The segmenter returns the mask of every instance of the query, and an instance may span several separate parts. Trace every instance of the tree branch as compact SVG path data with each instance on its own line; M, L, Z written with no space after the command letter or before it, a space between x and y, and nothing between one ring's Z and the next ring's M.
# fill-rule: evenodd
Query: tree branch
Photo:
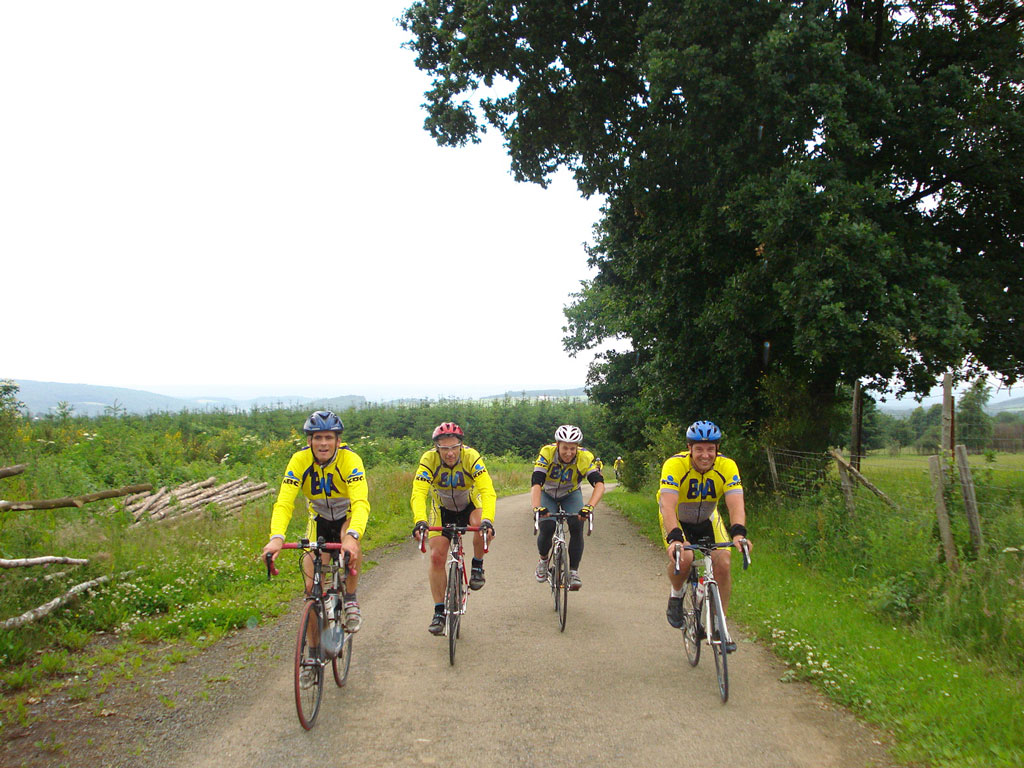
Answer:
M151 484L137 484L115 489L91 493L75 497L65 497L57 499L24 501L20 502L0 501L0 511L13 510L31 510L76 507L80 508L85 504L97 500L118 497L153 489Z
M0 478L4 478L22 473L27 468L28 464L19 464L5 467L0 467Z
M90 561L86 559L80 559L61 556L39 556L41 557L14 559L0 559L0 568L10 568L52 564L56 563L77 564L86 564Z

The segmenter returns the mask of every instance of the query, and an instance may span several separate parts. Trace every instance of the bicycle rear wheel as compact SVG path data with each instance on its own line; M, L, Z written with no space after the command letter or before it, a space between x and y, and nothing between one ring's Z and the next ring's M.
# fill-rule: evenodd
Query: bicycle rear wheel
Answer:
M458 638L461 603L460 596L461 574L457 563L453 562L449 567L446 591L446 609L447 631L449 642L449 649L450 665L455 665L456 643Z
M696 583L689 579L684 586L683 605L684 622L682 628L683 643L686 651L688 661L691 667L697 666L700 658L701 646L699 635L700 608L697 604L696 595Z
M346 633L340 650L338 654L332 661L332 669L335 682L338 687L344 687L346 684L351 662L352 646L352 635ZM336 621L343 622L343 617L339 616Z
M564 632L567 616L567 609L569 585L569 572L570 568L567 554L563 543L559 545L560 555L559 560L560 566L560 570L558 590L561 594L561 603L558 609L560 631Z
M708 629L710 635L721 700L723 704L727 702L729 693L727 662L727 654L725 648L726 637L724 615L717 584L711 582L708 586L706 599L710 600L709 621L711 625Z
M313 728L320 706L324 681L324 665L322 659L322 652L318 643L315 651L310 647L309 624L312 620L321 634L324 629L322 601L318 600L307 600L301 615L296 647L294 670L294 687L297 712L300 723L305 730Z

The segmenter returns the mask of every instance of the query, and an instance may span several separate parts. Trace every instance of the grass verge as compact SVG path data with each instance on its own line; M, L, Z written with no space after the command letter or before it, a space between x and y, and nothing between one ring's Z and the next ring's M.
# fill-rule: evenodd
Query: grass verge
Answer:
M828 697L893 735L892 757L907 763L935 766L1024 766L1024 688L1020 677L961 653L940 634L912 630L880 619L863 607L868 599L860 584L813 571L794 558L779 555L769 539L756 539L756 528L750 533L757 546L751 571L735 568L731 615L771 649L789 666L782 680L805 679L820 688ZM642 534L658 542L662 540L653 495L614 489L604 500L637 524ZM761 509L759 515L771 515L770 510Z

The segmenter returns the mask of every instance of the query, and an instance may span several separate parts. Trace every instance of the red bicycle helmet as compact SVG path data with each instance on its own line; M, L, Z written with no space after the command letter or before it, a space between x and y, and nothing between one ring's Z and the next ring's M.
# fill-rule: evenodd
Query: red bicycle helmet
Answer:
M444 422L435 428L432 434L432 439L435 443L439 438L448 435L456 436L462 442L464 433L461 427L457 424L453 422Z

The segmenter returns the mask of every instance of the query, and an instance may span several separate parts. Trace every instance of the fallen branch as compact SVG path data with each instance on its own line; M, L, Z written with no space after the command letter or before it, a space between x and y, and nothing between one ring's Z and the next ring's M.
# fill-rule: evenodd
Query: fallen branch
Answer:
M830 453L845 469L850 475L878 497L887 503L894 509L899 509L899 506L889 497L874 485L862 474L841 456L839 452L833 449Z
M7 619L0 623L0 629L10 629L17 628L43 617L54 611L58 607L67 602L76 595L84 591L109 581L113 575L106 575L89 581L76 585L63 594L36 608L30 610L18 616ZM133 572L129 571L118 575L125 576Z
M0 467L0 479L19 474L27 468L28 464L20 464L6 467Z
M56 563L69 564L87 564L89 560L59 556L38 556L40 557L15 559L0 559L0 568L10 568L52 564Z
M81 508L84 504L98 500L123 496L152 489L152 484L137 484L120 488L96 492L74 497L66 497L57 499L25 501L21 502L0 501L0 511L13 510L20 511L74 507Z

